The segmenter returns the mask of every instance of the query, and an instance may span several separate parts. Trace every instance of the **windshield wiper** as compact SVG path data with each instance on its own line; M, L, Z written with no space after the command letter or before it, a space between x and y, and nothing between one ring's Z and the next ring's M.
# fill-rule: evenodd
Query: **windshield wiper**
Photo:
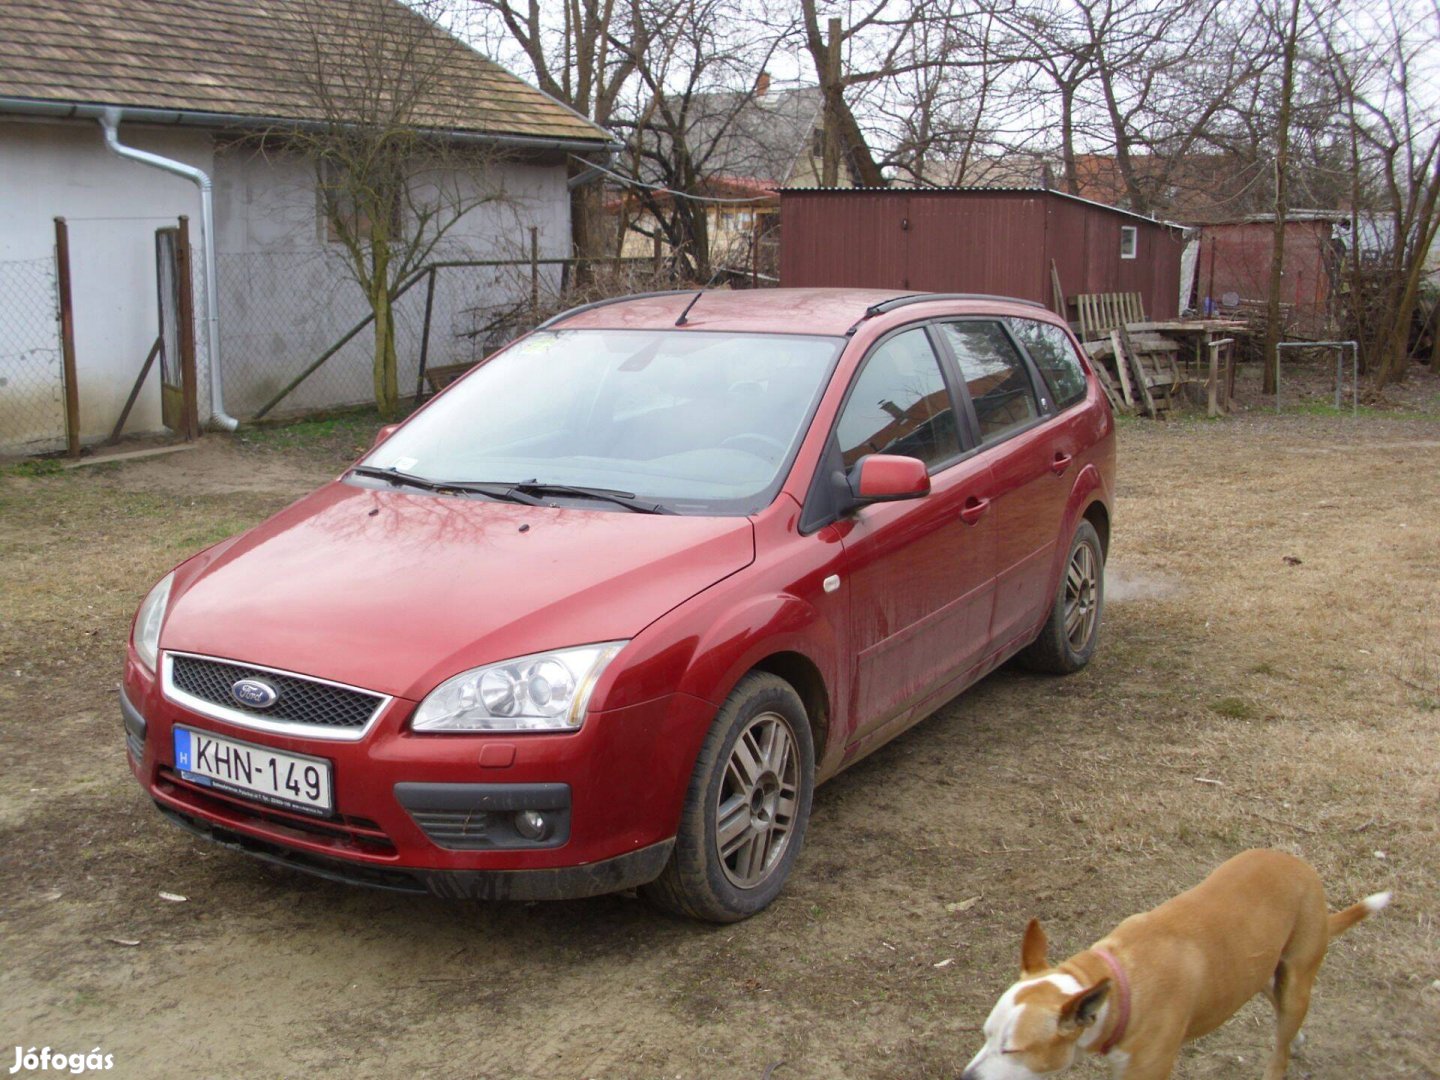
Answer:
M657 514L672 514L676 512L661 504L636 501L636 494L612 489L539 482L532 480L515 483L510 490L521 494L538 495L572 496L606 501L638 513Z
M353 467L350 471L355 474L385 480L397 486L402 485L439 493L454 492L479 494L496 500L527 505L543 505L543 500L510 485L465 481L446 481L434 480L394 469L362 465Z

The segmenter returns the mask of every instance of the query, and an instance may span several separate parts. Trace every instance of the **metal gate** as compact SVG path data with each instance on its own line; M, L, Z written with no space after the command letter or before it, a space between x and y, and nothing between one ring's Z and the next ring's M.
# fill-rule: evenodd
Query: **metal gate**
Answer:
M0 455L27 455L63 449L66 444L66 423L60 335L57 319L57 291L55 257L22 261L0 261Z

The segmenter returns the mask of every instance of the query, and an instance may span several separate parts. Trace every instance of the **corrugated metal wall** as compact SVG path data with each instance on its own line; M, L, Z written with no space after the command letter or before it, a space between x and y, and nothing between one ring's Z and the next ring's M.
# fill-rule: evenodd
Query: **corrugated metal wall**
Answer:
M846 191L782 190L781 283L787 286L846 286L991 293L1029 299L1051 306L1050 259L1054 258L1065 294L1140 291L1151 318L1171 318L1177 314L1181 236L1177 229L1041 191ZM1137 226L1137 258L1120 259L1120 226Z
M1268 298L1270 267L1273 250L1273 222L1247 222L1204 226L1202 232L1198 272L1200 296L1212 295L1217 301L1231 293L1239 299L1260 303ZM1326 264L1332 226L1328 221L1289 221L1286 226L1281 302L1292 307L1294 316L1305 329L1323 329L1330 308L1331 290Z
M891 288L906 289L909 233L903 229L907 198L890 193L854 192L849 194L809 192L800 195L782 191L781 210L781 284Z

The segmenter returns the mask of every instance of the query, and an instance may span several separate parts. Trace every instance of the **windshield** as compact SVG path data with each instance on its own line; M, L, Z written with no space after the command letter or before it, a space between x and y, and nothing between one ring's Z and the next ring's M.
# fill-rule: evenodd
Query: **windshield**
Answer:
M774 497L844 341L837 338L693 331L564 330L535 333L482 365L369 454L363 464L437 482L578 487L624 493L680 512L748 514L764 506Z

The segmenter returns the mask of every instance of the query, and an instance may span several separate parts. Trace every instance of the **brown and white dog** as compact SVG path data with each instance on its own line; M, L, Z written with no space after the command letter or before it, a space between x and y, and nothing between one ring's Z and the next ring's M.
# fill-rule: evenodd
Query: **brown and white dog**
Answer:
M1277 850L1249 850L1225 862L1199 885L1150 911L1130 917L1088 949L1052 967L1047 960L1047 941L1038 921L1031 919L1022 942L1021 980L1005 991L984 1025L986 1044L963 1071L962 1080L1026 1080L1067 1069L1081 1051L1105 1057L1116 1080L1160 1080L1169 1077L1182 1045L1219 1027L1255 994L1265 993L1277 1015L1276 1044L1264 1080L1282 1080L1308 1008L1312 989L1330 940L1389 903L1390 893L1379 893L1339 912L1328 914L1321 880L1308 863Z

